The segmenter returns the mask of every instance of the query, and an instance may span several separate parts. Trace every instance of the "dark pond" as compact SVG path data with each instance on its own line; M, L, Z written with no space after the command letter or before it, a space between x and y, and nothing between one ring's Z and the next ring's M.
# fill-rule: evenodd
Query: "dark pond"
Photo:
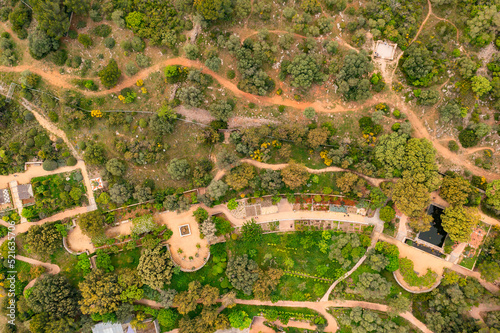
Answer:
M447 234L442 227L441 222L442 224L441 218L442 212L443 214L443 209L433 205L430 205L427 211L427 214L431 215L433 219L430 230L425 232L421 232L418 237L420 239L436 246L441 247L443 246L445 239Z

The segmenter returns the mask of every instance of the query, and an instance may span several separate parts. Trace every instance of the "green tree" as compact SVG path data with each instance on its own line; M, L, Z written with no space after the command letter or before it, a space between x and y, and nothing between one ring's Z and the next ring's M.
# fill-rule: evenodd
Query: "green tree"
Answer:
M101 82L106 88L110 88L116 86L121 75L121 71L118 67L117 62L113 59L111 59L107 65L100 71L98 73L99 78L100 76Z
M316 114L315 109L311 107L308 107L304 109L304 113L303 113L306 118L311 119L315 118Z
M294 87L298 88L309 89L311 85L315 82L321 82L323 79L323 75L317 62L313 57L306 54L300 54L295 56L291 63L287 66L286 71L288 73L292 76L292 80L290 84Z
M93 44L93 42L90 36L86 34L79 34L78 37L78 42L79 42L86 48L90 48Z
M478 97L480 97L492 90L491 82L485 77L483 76L475 76L471 78L472 86L472 91L476 93Z
M250 244L255 244L259 243L262 239L262 236L263 230L260 224L257 224L253 219L250 221L248 221L244 223L241 229L242 237L242 239Z
M48 313L55 318L59 318L67 316L72 317L76 316L79 312L78 305L78 295L77 291L64 276L57 274L55 275L47 275L37 280L28 298L27 297L28 304L32 310L38 313Z
M346 100L352 100L356 101L366 99L370 97L370 86L371 84L367 76L373 69L373 64L365 51L357 52L351 50L345 58L336 80L340 92Z
M124 175L126 169L126 165L123 162L116 158L114 158L109 160L106 164L106 170L112 174L114 176L120 177Z
M388 206L386 206L380 209L380 219L383 221L388 223L394 219L395 215L395 211L392 207Z
M432 59L430 51L421 43L414 43L406 50L405 50L402 67L411 84L415 86L428 86L431 80L435 74L433 70L435 61Z
M69 11L73 12L78 15L82 15L87 13L89 9L90 5L90 1L88 0L64 0L64 4L68 9Z
M305 166L296 163L292 161L289 165L282 170L281 173L283 181L289 188L294 189L298 189L306 183L309 178L309 174Z
M358 281L356 285L356 291L360 293L364 297L370 299L382 299L386 297L390 293L391 289L391 283L384 278L378 274L365 272L360 275Z
M406 215L412 217L418 217L428 205L430 201L430 194L427 188L423 184L416 181L414 177L412 177L408 174L404 174L402 179L398 181L394 187L393 195L393 199L398 209L402 211Z
M190 173L190 166L187 160L185 159L180 159L174 158L168 163L167 170L172 178L172 179L177 180L184 179L188 177Z
M400 294L397 295L397 296L390 299L388 304L389 308L388 314L392 317L394 317L401 313L403 313L407 311L410 311L410 307L411 303L410 299Z
M168 330L175 329L178 318L178 314L172 310L170 309L160 309L158 313L158 322L164 329Z
M109 191L110 197L112 201L119 205L123 204L129 200L131 196L131 189L127 186L128 185L115 183L111 186Z
M83 214L78 217L78 224L82 230L84 234L92 238L102 235L104 233L104 229L105 217L99 210L94 211Z
M500 279L500 267L498 263L496 262L492 262L484 261L478 265L478 268L481 273L481 278L482 278L489 282L494 283L499 277Z
M243 330L244 329L249 328L252 321L251 319L245 311L241 310L237 311L232 311L228 316L231 326L232 327Z
M56 228L54 223L46 223L41 225L34 225L30 228L26 234L26 244L30 250L36 254L43 256L47 256L53 253L62 246L62 236L60 232Z
M212 116L216 118L216 120L228 121L229 117L230 117L234 107L234 102L232 101L216 100L215 102L210 105L210 112Z
M58 40L66 33L69 28L69 16L60 0L33 0L29 2L33 8L33 13L38 23L38 28L47 33L47 35L57 40Z
M326 128L324 127L319 127L317 128L309 131L308 134L308 143L311 148L315 149L321 146L326 144L330 135L330 131Z
M52 51L58 50L59 46L59 42L55 39L51 37L45 32L39 29L37 29L28 35L28 44L30 55L35 59L39 60L43 58Z
M245 163L233 168L230 172L226 177L226 183L230 186L234 188L235 190L239 191L249 186L249 181L255 177L255 171L254 167L249 164Z
M471 208L460 206L450 206L444 210L444 214L441 216L443 229L447 232L452 240L458 242L466 242L470 240L470 236L474 227L479 223L480 216L476 208Z
M198 12L198 13L202 15L204 19L209 21L213 21L226 18L227 16L231 14L233 10L231 1L227 0L194 0L193 6Z
M500 212L500 180L495 180L487 184L486 191L486 203L496 210Z
M216 180L218 181L213 181L207 186L207 190L206 190L208 195L215 200L217 200L224 196L227 192L229 188L229 187L226 183L221 180Z
M79 302L81 310L83 314L97 314L104 315L104 314L116 311L121 303L121 298L122 288L118 283L118 277L110 273L105 273L97 269L90 271L92 272L85 276L85 280L79 283L79 287L82 297L81 301Z
M467 203L469 194L473 191L469 182L469 181L459 176L446 176L443 180L440 190L440 196L452 205L463 205Z
M341 176L336 179L336 184L340 189L343 193L348 193L354 190L354 186L359 179L359 178L360 177L353 173L349 172L344 172Z
M161 289L165 284L169 284L172 276L173 264L167 251L160 246L153 249L146 249L142 252L137 269L143 283L148 285L154 289Z
M85 149L84 156L83 156L86 163L98 165L102 165L105 161L106 159L105 154L105 150L102 144L96 143L88 143Z
M258 267L257 263L253 260L249 259L246 254L242 256L234 256L230 258L226 270L226 275L233 287L244 292L245 294L250 295L252 291L253 286L259 277L258 271Z

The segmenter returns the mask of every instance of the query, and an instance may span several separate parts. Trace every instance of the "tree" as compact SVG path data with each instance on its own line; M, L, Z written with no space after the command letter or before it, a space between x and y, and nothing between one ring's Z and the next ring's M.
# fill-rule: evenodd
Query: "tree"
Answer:
M87 163L97 165L102 165L105 161L105 151L104 147L100 144L96 143L88 143L86 146L84 154L84 161Z
M98 76L99 76L102 84L107 88L111 88L115 86L116 86L121 75L121 71L118 67L117 62L113 59L111 59L108 64L108 65L104 67L101 71L98 72Z
M82 15L87 13L89 9L90 5L90 1L88 0L64 0L64 4L68 9L69 11L73 12L78 15Z
M433 219L432 216L428 215L426 212L422 211L418 216L412 217L409 218L409 225L412 230L417 233L420 232L424 232L430 230Z
M138 185L135 187L135 191L133 194L133 198L139 202L145 202L151 200L153 197L151 188L147 186Z
M172 179L177 180L183 179L189 176L190 172L190 166L187 160L185 159L181 159L173 158L169 163L167 167L167 170L172 178Z
M229 174L226 178L226 183L230 186L234 188L235 190L239 191L249 186L249 181L255 177L255 171L254 167L249 164L245 163L232 169Z
M186 314L196 309L198 299L200 298L201 286L200 282L195 280L195 281L190 282L188 286L188 290L177 294L174 298L174 303L177 307L177 311L181 314Z
M43 256L47 256L53 253L62 246L62 236L60 232L56 228L54 223L46 223L41 225L33 225L28 231L26 235L26 243L29 249L36 254Z
M78 37L78 42L79 42L86 48L90 48L93 44L93 42L90 36L86 34L79 34Z
M389 259L384 255L383 254L371 253L368 257L368 265L370 265L370 267L378 272L382 270L386 268L389 263Z
M69 16L60 0L34 0L30 2L33 8L33 12L38 24L37 28L47 33L47 35L58 41L67 31L69 27Z
M227 0L195 0L193 4L194 8L198 11L198 13L202 15L205 20L212 21L223 19L233 12L231 1Z
M418 102L422 105L426 106L430 106L436 104L439 100L440 96L438 91L436 90L428 89L430 90L424 90L419 93L417 97Z
M291 63L285 69L287 73L291 74L292 80L290 84L294 87L298 88L309 89L313 82L317 82L323 80L323 75L317 62L312 56L302 53L296 56L295 56Z
M262 227L253 220L245 222L241 228L242 238L244 241L249 243L250 244L254 244L259 243L262 239L262 235L263 231Z
M76 290L64 276L58 274L54 275L46 275L36 281L31 292L29 297L27 299L29 307L34 311L38 313L48 313L55 318L59 318L67 316L72 317L76 316L79 312L78 305L78 294Z
M202 104L203 100L203 93L197 88L193 86L188 86L190 87L184 87L179 89L177 94L180 101L189 106L194 107L198 107Z
M316 113L314 109L315 108L309 107L308 107L304 109L304 116L309 119L313 119L316 115Z
M174 310L168 309L160 309L158 313L158 323L167 330L167 331L175 328L178 318L178 314L173 311Z
M231 326L232 327L243 330L243 329L247 329L251 324L252 320L245 311L241 310L237 311L232 311L228 316Z
M146 249L142 252L137 269L143 283L148 285L154 289L162 289L165 284L169 284L172 276L173 265L168 252L164 250L160 245L153 249Z
M469 148L474 146L478 144L480 140L480 139L476 134L474 130L470 128L466 128L468 129L463 129L459 134L459 140L461 144L464 148Z
M380 219L383 221L388 223L392 221L395 217L395 211L392 207L388 206L384 206L386 207L381 208L379 213L380 215Z
M232 151L224 149L220 151L217 155L216 164L217 162L217 167L221 169L226 169L236 165L238 163L239 159L237 155Z
M500 211L500 180L495 180L487 184L486 191L486 203L491 206L494 210Z
M403 169L409 171L412 178L414 178L418 183L423 183L428 190L431 191L438 189L441 182L438 172L438 168L435 160L436 151L431 142L426 139L411 138L407 143L405 149L405 157L402 164Z
M356 291L362 294L363 297L370 299L382 299L386 297L390 293L391 289L391 283L389 282L379 274L365 272L360 275L358 281L356 285Z
M100 211L97 210L80 215L78 219L78 224L82 230L84 234L92 238L102 235L104 233L104 229L105 217Z
M208 185L206 190L208 195L215 200L217 200L224 196L229 188L227 184L221 180L215 180L217 181L213 181Z
M256 299L263 300L269 300L271 293L275 290L279 283L281 278L284 273L281 269L274 268L270 268L266 271L259 271L259 279L255 283L253 287L253 293Z
M421 213L428 205L430 201L430 194L426 187L421 183L417 182L415 179L405 172L402 179L395 184L393 194L393 199L398 209L402 211L406 215L412 217L418 217Z
M472 78L478 68L478 64L472 60L468 57L464 57L459 59L458 64L459 65L458 70L461 76L466 80Z
M109 160L106 164L106 170L112 174L114 176L120 177L123 176L126 170L126 166L123 162L116 158L114 158Z
M354 51L350 51L344 59L343 65L338 74L336 82L339 88L339 92L343 95L346 100L352 100L356 101L369 98L370 94L369 90L371 84L367 77L368 73L372 72L373 66L370 59L365 51L358 52Z
M469 194L473 191L469 182L469 181L459 176L446 176L443 180L440 190L440 196L445 200L452 205L463 205L467 203Z
M498 263L496 262L488 262L486 261L479 264L478 268L481 273L481 278L482 278L491 283L494 283L499 277L500 279L500 267Z
M149 121L149 126L153 132L157 135L162 136L169 134L173 132L174 126L171 119L170 118L166 116L162 116L158 114L152 115Z
M266 191L267 191L272 194L276 194L277 193L282 189L284 185L283 180L279 171L272 170L268 169L266 169L266 170L261 176L261 188Z
M428 86L432 78L435 74L433 71L435 61L432 59L430 51L422 44L417 43L413 43L405 52L405 56L402 67L409 80L412 85L417 86Z
M42 167L45 171L52 171L58 168L58 164L57 162L53 160L48 159L43 162Z
M120 205L124 204L126 201L130 199L131 195L131 193L129 189L125 184L121 184L115 183L115 184L111 186L109 192L111 200L117 204Z
M390 299L388 304L389 308L388 314L392 317L394 317L401 313L403 313L410 310L410 307L411 303L410 299L406 297L401 294L399 294L395 297Z
M116 311L121 303L121 298L122 288L118 283L118 277L110 273L105 273L97 269L88 274L87 274L84 281L79 283L79 288L82 295L82 300L79 302L81 310L83 314L97 314L104 315L104 314Z
M59 42L53 38L49 36L43 30L37 29L28 35L28 44L30 55L35 59L39 60L43 58L52 51L58 50L59 46Z
M315 149L322 145L326 144L327 141L330 135L330 131L327 128L323 127L319 127L317 128L309 131L308 134L308 142L311 148Z
M208 285L204 285L200 292L200 297L201 303L205 306L210 306L216 304L219 297L219 289L216 287L211 286L207 284Z
M473 228L479 223L480 216L476 208L471 208L460 206L448 206L444 211L443 215L441 216L443 229L447 232L452 240L458 242L465 242L469 241Z
M217 230L215 224L212 219L206 219L205 221L201 223L201 227L200 230L203 234L209 243L213 243L217 238L215 235Z
M225 100L216 100L215 102L210 105L210 112L212 116L216 118L216 120L228 121L230 117L235 105L233 101L231 100L223 101Z
M283 181L289 188L294 189L298 189L306 183L309 178L309 174L305 166L296 163L292 161L290 164L281 171L281 176L282 174Z
M472 91L476 93L478 97L480 97L489 92L492 88L491 83L486 77L482 76L475 76L471 78L472 86Z
M462 113L462 109L458 103L454 102L449 102L443 107L439 108L440 116L440 118L443 123L447 123L453 120L461 119L460 118Z
M244 292L245 294L250 295L254 284L257 280L259 276L258 271L258 267L257 263L253 260L249 259L246 254L242 256L234 256L230 258L226 270L226 275L233 287Z
M360 177L353 173L349 172L344 172L341 177L337 178L336 183L336 185L340 188L343 193L348 193L352 191L355 184L359 179L359 178Z

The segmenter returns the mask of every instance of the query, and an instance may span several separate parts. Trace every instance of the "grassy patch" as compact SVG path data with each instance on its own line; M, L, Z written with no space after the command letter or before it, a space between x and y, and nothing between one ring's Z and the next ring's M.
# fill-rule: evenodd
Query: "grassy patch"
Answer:
M118 270L123 269L129 268L133 269L137 267L139 263L139 259L141 254L141 248L137 247L132 250L122 251L116 254L111 255L111 263L114 268Z
M58 265L61 269L61 274L67 277L72 285L77 286L79 282L83 281L84 277L82 271L78 270L77 267L78 257L75 255L69 253L63 248L57 250L54 254L51 255L51 263Z
M473 257L464 257L461 261L459 265L471 270L472 270L478 257L479 251L480 250L475 250L475 253ZM468 245L464 251L465 252L470 251L473 249L469 246Z
M429 288L435 283L437 278L437 274L432 270L428 269L426 274L422 276L417 275L414 270L414 266L413 262L409 259L405 258L400 258L399 263L399 268L405 282L412 286L424 288Z

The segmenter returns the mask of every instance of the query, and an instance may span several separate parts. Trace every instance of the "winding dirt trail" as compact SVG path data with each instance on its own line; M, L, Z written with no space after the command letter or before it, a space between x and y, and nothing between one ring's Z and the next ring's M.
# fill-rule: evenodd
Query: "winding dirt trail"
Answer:
M496 311L500 311L500 305L494 304L480 304L477 306L472 307L469 313L472 318L479 320L484 323L484 320L481 315L481 313L486 312Z

